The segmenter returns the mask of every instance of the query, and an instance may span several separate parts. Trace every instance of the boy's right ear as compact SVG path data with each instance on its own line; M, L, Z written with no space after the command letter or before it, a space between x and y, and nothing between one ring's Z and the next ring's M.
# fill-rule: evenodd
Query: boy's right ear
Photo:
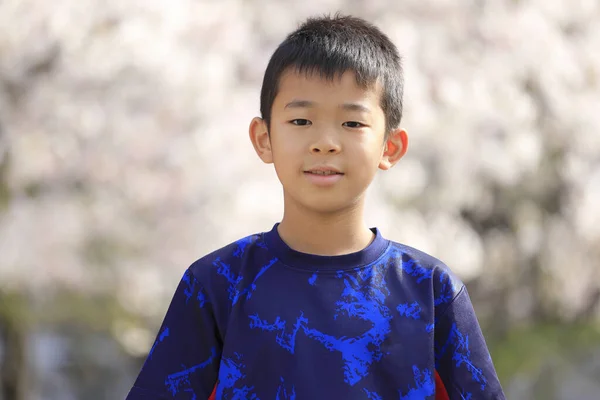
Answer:
M256 152L260 158L263 162L268 164L273 162L273 158L270 140L266 122L262 118L256 117L251 120L249 131L249 135L252 143Z

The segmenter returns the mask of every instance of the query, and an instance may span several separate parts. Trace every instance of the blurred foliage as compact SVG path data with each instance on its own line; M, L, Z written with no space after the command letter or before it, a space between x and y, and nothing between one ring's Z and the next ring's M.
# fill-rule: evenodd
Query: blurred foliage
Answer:
M510 382L514 377L519 375L532 376L539 372L550 356L563 360L568 364L575 364L582 353L587 353L592 348L600 348L600 325L588 323L567 324L557 321L553 323L537 324L531 326L511 329L503 339L497 340L487 340L498 373L502 382ZM591 375L589 379L597 379Z

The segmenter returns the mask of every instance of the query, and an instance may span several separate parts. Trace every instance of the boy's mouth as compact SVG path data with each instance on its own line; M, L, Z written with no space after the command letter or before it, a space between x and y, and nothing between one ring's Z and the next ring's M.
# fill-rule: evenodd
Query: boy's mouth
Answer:
M305 171L305 173L313 174L318 175L343 175L342 173L333 171Z
M322 175L343 175L343 173L337 169L333 167L317 167L307 170L303 172L307 174Z
M319 167L315 167L304 171L304 174L308 181L317 186L322 187L329 187L335 184L341 180L344 174L336 168L327 166L321 166Z

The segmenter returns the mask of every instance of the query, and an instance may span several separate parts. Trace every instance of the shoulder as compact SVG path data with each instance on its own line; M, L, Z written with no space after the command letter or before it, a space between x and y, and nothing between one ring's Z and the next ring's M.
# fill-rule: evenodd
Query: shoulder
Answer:
M266 249L263 239L263 233L256 233L242 238L228 244L207 254L193 262L188 270L198 281L206 285L211 283L211 278L215 270L225 270L221 274L234 274L240 270L250 260L257 249Z
M256 250L263 247L262 234L253 234L228 244L205 255L194 262L186 269L180 285L182 295L189 299L193 295L200 303L202 309L208 304L221 337L225 337L231 308L238 298L243 294L238 287L242 279L242 270L253 266Z
M416 286L425 284L431 286L434 298L434 304L436 308L443 307L451 302L463 289L465 285L462 281L451 269L448 265L439 259L425 252L401 243L390 241L390 250L401 265L401 270L404 275L408 275Z

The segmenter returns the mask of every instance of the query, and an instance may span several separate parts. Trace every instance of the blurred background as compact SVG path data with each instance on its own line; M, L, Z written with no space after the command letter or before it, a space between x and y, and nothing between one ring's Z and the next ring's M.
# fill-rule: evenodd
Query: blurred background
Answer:
M269 229L282 215L281 190L273 169L257 159L246 134L251 117L258 115L260 83L270 55L281 40L308 16L338 11L363 17L381 27L396 43L404 58L406 85L404 126L410 134L409 154L392 170L379 175L369 194L368 224L379 227L388 238L425 250L443 260L467 283L508 399L580 400L597 399L600 383L600 8L598 0L314 0L292 1L256 0L5 0L0 2L0 400L123 399L135 379L184 270L197 258L242 236Z

